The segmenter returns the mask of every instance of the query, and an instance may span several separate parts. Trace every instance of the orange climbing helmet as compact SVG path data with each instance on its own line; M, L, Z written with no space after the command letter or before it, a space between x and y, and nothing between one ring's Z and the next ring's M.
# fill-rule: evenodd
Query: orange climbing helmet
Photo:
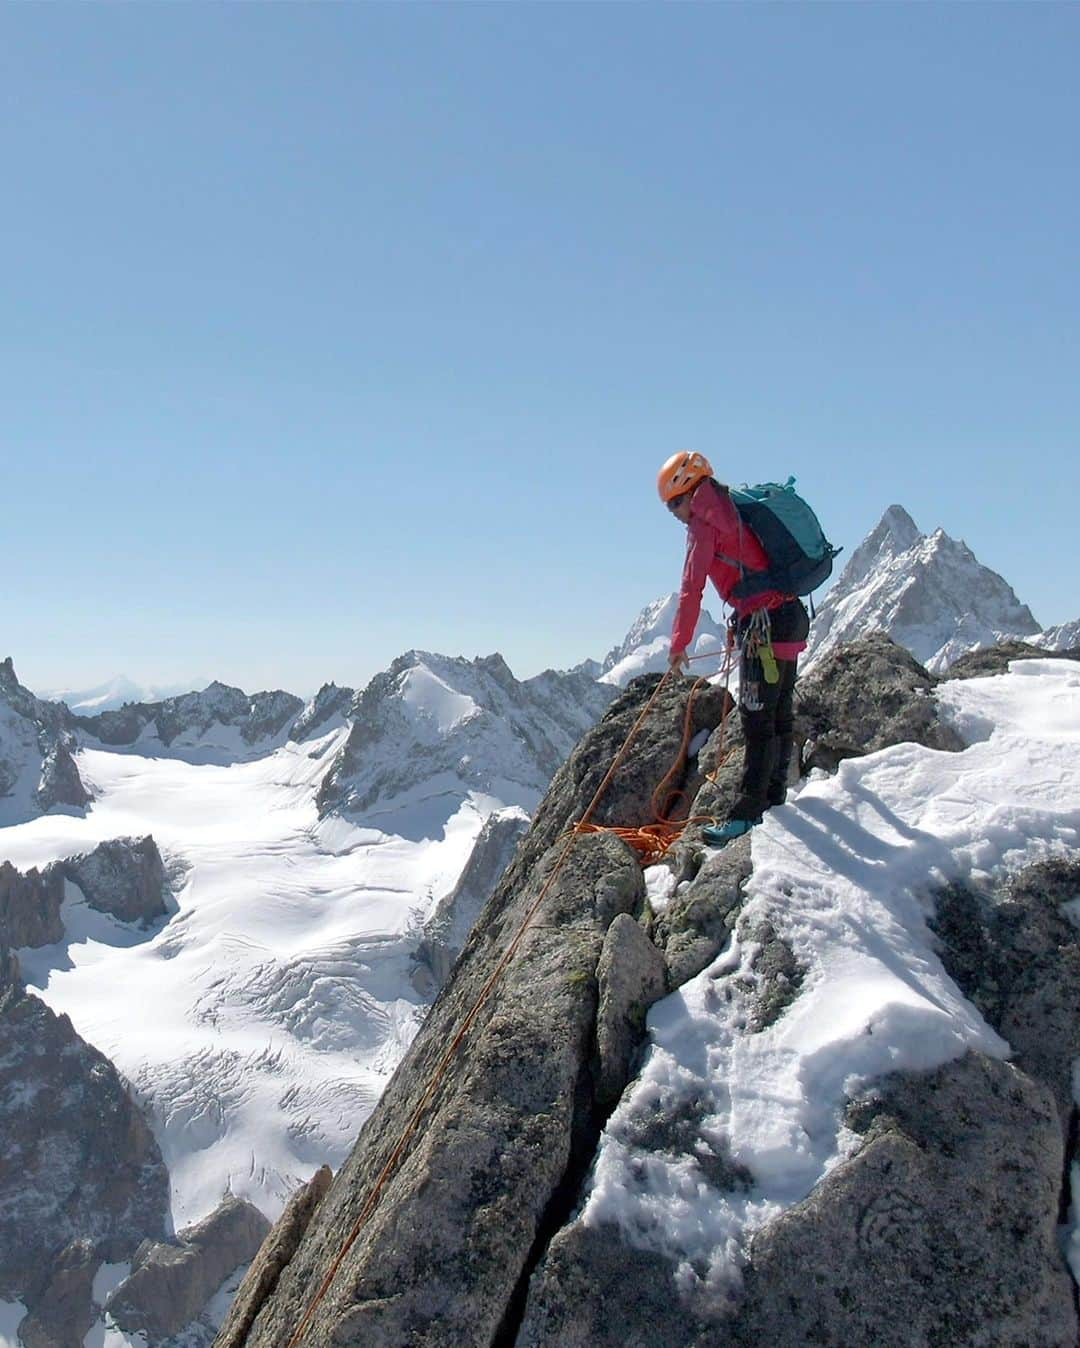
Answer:
M701 481L712 476L712 469L708 461L700 453L688 451L680 451L666 461L659 472L657 483L660 499L667 503L691 490Z

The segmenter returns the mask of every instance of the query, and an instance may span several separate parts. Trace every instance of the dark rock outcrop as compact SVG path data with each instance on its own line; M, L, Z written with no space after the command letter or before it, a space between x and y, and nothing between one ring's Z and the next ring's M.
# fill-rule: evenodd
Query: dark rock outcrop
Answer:
M516 847L529 828L529 818L519 809L508 809L495 812L485 821L467 862L453 890L440 903L426 924L416 952L413 983L422 994L433 996L444 984L481 910L492 894L499 879L512 859Z
M58 1016L23 987L14 955L0 946L0 1210L0 1297L33 1300L57 1253L75 1241L90 1241L105 1260L116 1261L129 1257L143 1238L164 1236L168 1219L168 1178L158 1147L143 1117L111 1062L77 1035L66 1016Z
M356 694L354 689L329 683L322 686L318 692L296 717L290 729L290 738L299 742L325 733L329 722L336 716L344 716Z
M48 746L43 755L40 781L36 791L36 799L42 812L47 812L57 806L83 807L90 802L91 796L82 782L72 754L72 744L66 741L61 741Z
M30 1299L27 1315L18 1326L18 1336L25 1348L83 1348L84 1340L96 1317L92 1301L92 1288L95 1275L102 1261L91 1241L82 1240L71 1243L53 1262L46 1281Z
M0 942L14 948L43 946L59 942L64 933L61 917L61 905L63 901L63 871L60 865L50 865L39 871L33 867L23 875L8 862L0 862Z
M804 773L816 767L832 773L840 761L904 742L917 743L933 749L959 751L965 747L963 740L940 716L932 692L938 681L904 648L882 634L876 634L841 647L824 656L797 686L796 738L801 747L801 765Z
M1080 1060L1080 930L1068 917L1063 906L1080 898L1080 861L1057 859L1032 865L985 893L955 882L935 895L935 915L931 925L939 939L942 962L964 994L1012 1047L1016 1065L1051 1091L1066 1142L1074 1112L1073 1065Z
M140 922L145 926L166 914L166 876L163 862L153 836L147 835L141 838L121 838L104 841L91 853L71 858L62 864L68 878L80 887L90 907L113 916L124 922Z
M282 1216L262 1244L233 1300L216 1342L218 1348L238 1348L244 1341L259 1311L276 1286L281 1273L291 1260L316 1210L328 1191L332 1180L332 1171L324 1165L290 1200Z
M941 677L941 681L987 676L1007 672L1010 661L1033 659L1067 659L1080 660L1080 650L1050 651L1019 640L1013 640L966 653L953 662Z
M887 1348L942 1344L957 1348L1074 1348L1078 1328L1069 1278L1057 1247L1056 1218L1062 1159L1057 1114L1049 1092L1009 1064L972 1053L931 1073L891 1077L849 1111L849 1125L866 1137L861 1151L839 1167L804 1201L764 1228L752 1242L744 1298L734 1318L724 1325L725 1342L738 1346L865 1343Z
M56 808L83 809L92 798L80 778L73 756L76 744L74 719L65 705L39 699L19 682L10 657L0 663L0 798L17 792L17 815L4 820L10 822Z
M229 1198L204 1220L180 1232L175 1242L145 1242L136 1253L131 1273L110 1295L105 1308L118 1327L130 1334L144 1334L151 1343L176 1334L196 1318L230 1273L252 1260L271 1226L259 1211L244 1200Z

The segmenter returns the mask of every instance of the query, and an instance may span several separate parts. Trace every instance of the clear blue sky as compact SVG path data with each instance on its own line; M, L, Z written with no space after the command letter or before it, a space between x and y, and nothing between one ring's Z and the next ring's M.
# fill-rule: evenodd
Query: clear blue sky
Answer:
M213 675L249 688L363 681L411 645L470 655L500 649L520 676L605 653L645 602L677 585L683 540L654 497L656 468L676 448L701 448L728 481L796 474L834 540L851 549L893 500L905 505L925 531L942 525L1008 579L1044 625L1080 616L1077 515L1080 486L1080 174L1080 5L868 5L11 5L1 9L0 393L5 581L1 645L31 687L86 684L120 671L146 681Z

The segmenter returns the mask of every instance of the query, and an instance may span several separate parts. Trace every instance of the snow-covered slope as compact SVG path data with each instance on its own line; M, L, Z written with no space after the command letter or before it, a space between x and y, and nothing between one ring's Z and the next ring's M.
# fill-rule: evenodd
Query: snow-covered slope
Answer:
M672 628L678 605L678 595L673 593L647 604L633 623L622 643L610 651L601 666L599 681L620 689L640 674L662 672L667 666ZM707 610L702 609L690 654L699 654L722 650L726 640L726 631L715 622Z
M177 1227L207 1214L229 1188L272 1214L316 1164L341 1157L412 1034L423 1008L408 979L418 923L457 880L485 817L477 807L464 802L438 838L421 844L316 815L315 790L347 733L340 730L311 745L291 744L254 762L227 767L87 749L78 758L98 797L86 818L46 817L3 832L3 854L21 870L90 849L98 840L152 831L168 861L187 868L170 922L149 935L89 910L72 885L62 915L68 937L58 946L19 952L24 975L55 1011L68 1013L79 1033L113 1060L146 1105L170 1172Z
M327 684L305 708L287 693L249 695L217 683L190 695L79 720L78 766L95 799L85 816L20 817L0 832L0 856L22 870L89 851L106 838L153 835L176 879L175 913L151 932L131 927L92 910L70 882L61 916L66 934L58 945L19 951L26 982L126 1075L145 1105L170 1172L175 1225L203 1218L228 1190L275 1216L286 1196L320 1163L338 1164L427 1009L411 978L424 923L457 885L488 816L509 806L532 808L558 765L614 694L585 675L544 674L519 683L498 655L474 662L411 652L359 694ZM7 740L32 750L37 726L4 703L14 721ZM14 700L31 713L40 705L21 689ZM40 769L40 756L26 767L27 781Z
M994 644L1008 636L1028 637L1040 631L1037 622L1002 577L980 564L968 547L939 529L929 536L922 535L909 515L900 505L892 505L856 551L819 607L812 627L803 669L835 645L881 630L909 649L930 671L940 671L965 651Z

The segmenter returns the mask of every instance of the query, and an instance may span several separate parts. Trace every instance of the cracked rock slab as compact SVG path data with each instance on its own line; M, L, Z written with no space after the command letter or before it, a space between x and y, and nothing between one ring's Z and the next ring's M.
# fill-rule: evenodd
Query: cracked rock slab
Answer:
M666 993L666 971L663 955L648 937L640 924L627 914L617 916L607 931L598 966L599 1006L597 1021L597 1038L600 1066L596 1095L600 1109L610 1108L616 1103L630 1077L632 1064L645 1037L645 1022L648 1009Z

